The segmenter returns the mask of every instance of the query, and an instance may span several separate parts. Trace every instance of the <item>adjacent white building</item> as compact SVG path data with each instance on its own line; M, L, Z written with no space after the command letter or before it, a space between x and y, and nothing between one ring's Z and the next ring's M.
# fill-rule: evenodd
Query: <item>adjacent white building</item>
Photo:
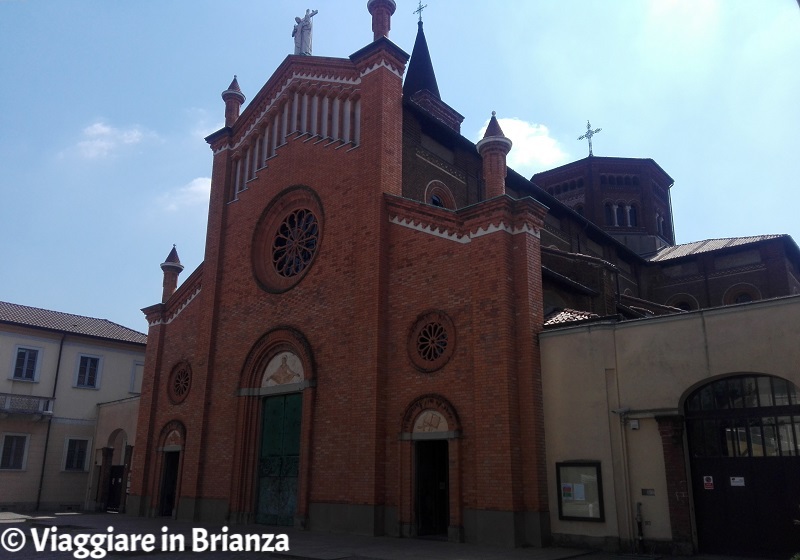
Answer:
M110 430L104 441L95 441L97 423L104 404L134 398L140 393L145 351L146 335L106 320L0 302L0 489L0 510L28 511L35 510L77 510L108 505L112 481L101 466L129 465L134 435L127 433L123 428Z

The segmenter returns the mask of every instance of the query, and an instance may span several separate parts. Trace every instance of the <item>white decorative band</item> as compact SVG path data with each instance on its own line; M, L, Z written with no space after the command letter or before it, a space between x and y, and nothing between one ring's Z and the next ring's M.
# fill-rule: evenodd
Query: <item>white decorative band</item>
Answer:
M393 73L399 77L402 78L401 72L388 63L383 58L380 62L373 65L365 69L360 75L362 78L365 76L382 67L386 68Z
M181 305L167 320L159 319L153 322L148 323L150 327L162 324L168 325L169 324L178 317L183 310L192 302L201 291L201 287L198 287Z
M528 224L516 227L512 227L505 225L502 221L499 225L491 224L485 228L479 228L475 231L467 234L463 234L454 233L442 228L434 227L428 224L424 224L396 216L390 219L390 223L398 225L424 233L459 243L465 244L470 243L473 239L501 231L514 235L525 233L540 238L539 232Z

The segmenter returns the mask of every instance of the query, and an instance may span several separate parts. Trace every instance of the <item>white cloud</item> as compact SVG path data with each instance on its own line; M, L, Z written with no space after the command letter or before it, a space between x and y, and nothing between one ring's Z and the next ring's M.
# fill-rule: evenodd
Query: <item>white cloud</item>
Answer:
M122 129L112 127L103 122L99 121L86 127L82 132L82 139L77 143L76 147L79 155L86 159L101 159L111 156L122 146L139 144L147 136L155 136L155 134L142 131L138 126Z
M199 177L194 179L185 185L171 192L164 194L159 197L159 204L163 209L171 212L175 212L190 207L208 204L209 198L211 179L207 177Z
M512 148L507 157L507 165L523 176L530 178L534 173L555 167L569 161L569 156L562 149L558 141L551 137L549 130L545 125L528 122L515 117L497 119L505 136L512 141ZM477 140L482 138L489 123L487 119L477 136Z
M191 126L191 134L194 139L204 140L208 136L224 127L224 119L220 119L220 114L212 114L204 108L192 107L185 109L185 113L192 123Z

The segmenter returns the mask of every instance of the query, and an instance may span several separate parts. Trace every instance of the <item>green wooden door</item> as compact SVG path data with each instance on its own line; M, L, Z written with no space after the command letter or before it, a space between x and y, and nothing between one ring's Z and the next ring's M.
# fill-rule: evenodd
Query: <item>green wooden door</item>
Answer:
M264 398L262 410L262 432L258 471L259 481L256 521L267 525L292 526L296 510L299 466L301 413L302 407L301 393Z

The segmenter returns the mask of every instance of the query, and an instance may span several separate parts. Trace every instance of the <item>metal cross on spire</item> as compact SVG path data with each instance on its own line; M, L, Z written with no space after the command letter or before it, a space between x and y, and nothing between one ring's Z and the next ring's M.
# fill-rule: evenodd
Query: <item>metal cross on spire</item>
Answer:
M583 135L578 138L578 140L588 139L589 147L589 156L593 156L592 147L592 138L595 134L600 132L603 129L599 128L592 130L589 120L587 120L587 132Z
M427 7L427 4L423 5L421 0L419 0L419 7L412 13L419 14L419 22L422 22L422 14L423 10Z

